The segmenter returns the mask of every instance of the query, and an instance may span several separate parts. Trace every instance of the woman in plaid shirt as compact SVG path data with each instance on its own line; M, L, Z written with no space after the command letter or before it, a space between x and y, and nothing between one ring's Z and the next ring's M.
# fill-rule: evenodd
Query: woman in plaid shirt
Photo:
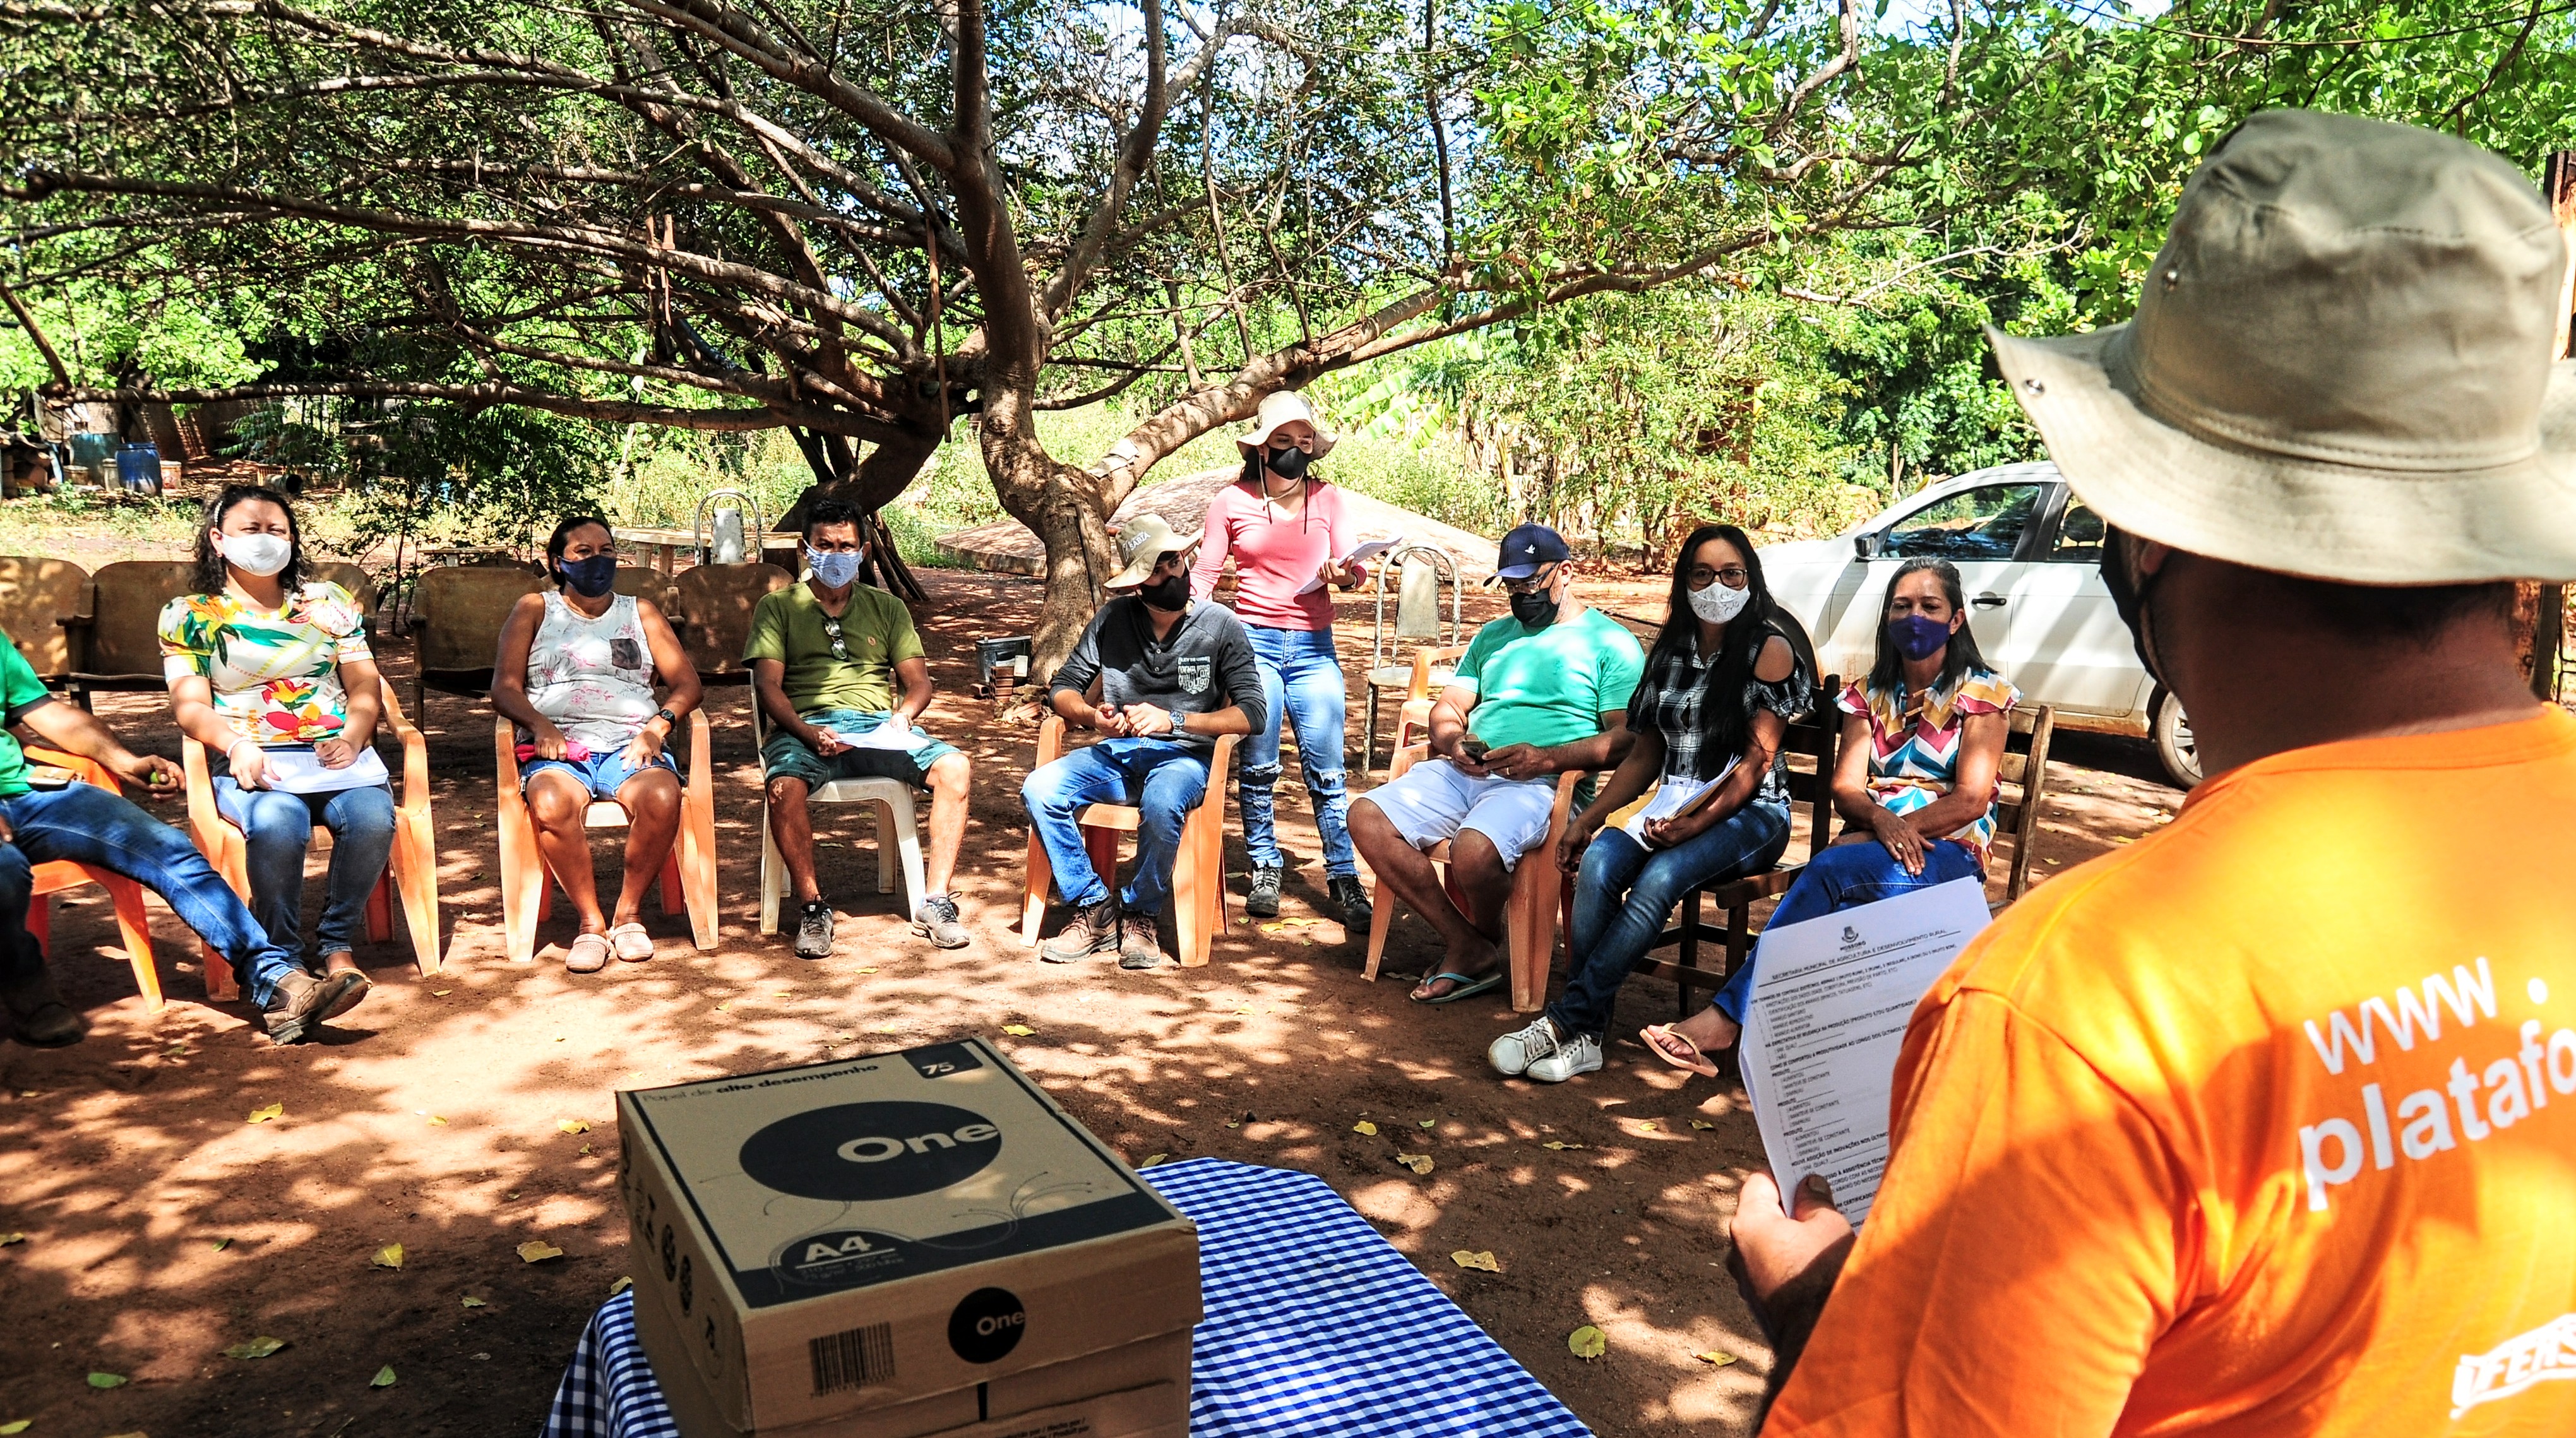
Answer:
M1578 964L1559 997L1528 1027L1494 1041L1488 1058L1499 1072L1555 1082L1598 1068L1618 989L1656 941L1673 906L1693 888L1772 868L1786 847L1790 826L1782 737L1813 704L1814 670L1780 622L1750 539L1735 525L1711 524L1694 529L1676 553L1668 618L1647 657L1645 674L1627 707L1632 746L1597 798L1570 823L1556 856L1560 869L1580 868L1569 941ZM1658 798L1619 829L1602 834L1606 819L1660 782ZM1705 789L1714 791L1683 814L1674 812Z

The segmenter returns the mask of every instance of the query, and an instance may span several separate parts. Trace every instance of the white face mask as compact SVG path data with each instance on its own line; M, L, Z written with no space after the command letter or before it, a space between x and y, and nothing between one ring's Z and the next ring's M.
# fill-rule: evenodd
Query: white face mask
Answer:
M218 551L229 563L254 576L265 577L277 574L287 566L292 552L290 541L284 536L272 534L236 534L222 537L217 544Z
M1712 623L1727 623L1742 612L1750 600L1750 588L1734 589L1719 581L1712 581L1707 587L1689 592L1688 597L1693 612L1699 619Z

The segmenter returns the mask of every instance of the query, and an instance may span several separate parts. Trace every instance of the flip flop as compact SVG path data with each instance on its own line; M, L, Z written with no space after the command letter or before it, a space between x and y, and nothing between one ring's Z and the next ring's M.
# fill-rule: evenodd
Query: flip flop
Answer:
M1640 1031L1640 1039L1650 1051L1669 1065L1700 1076L1713 1079L1720 1075L1717 1066L1706 1058L1702 1050L1691 1040L1668 1025L1651 1025ZM1666 1039L1688 1050L1696 1062L1685 1062L1673 1056L1663 1044Z
M1498 970L1479 976L1475 976L1446 971L1434 973L1420 982L1427 984L1445 978L1456 982L1457 986L1446 994L1425 998L1413 998L1412 1002L1435 1005L1450 1003L1492 990L1503 982L1504 975Z

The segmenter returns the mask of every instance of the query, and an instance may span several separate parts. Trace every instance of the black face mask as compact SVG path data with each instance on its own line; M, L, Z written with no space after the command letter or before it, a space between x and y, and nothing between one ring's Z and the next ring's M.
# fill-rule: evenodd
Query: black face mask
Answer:
M2160 686L2167 682L2152 651L2150 631L2150 598L2155 579L2161 575L2148 576L2143 583L2135 579L2124 561L2124 532L2106 525L2101 551L2100 574L2118 615L2131 634L2133 645L2143 667Z
M1267 455L1267 465L1270 470L1284 478L1300 479L1306 476L1311 460L1303 450L1292 445L1283 449L1270 449Z
M1136 594L1150 607L1169 612L1177 612L1186 608L1189 591L1189 575L1176 573L1139 587Z
M1552 595L1552 584L1529 591L1514 591L1508 596L1513 617L1526 628L1534 630L1543 628L1554 622L1560 606Z

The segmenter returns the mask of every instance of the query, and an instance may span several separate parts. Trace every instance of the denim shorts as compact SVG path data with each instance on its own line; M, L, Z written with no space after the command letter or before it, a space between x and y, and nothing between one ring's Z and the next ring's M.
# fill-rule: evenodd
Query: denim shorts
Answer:
M764 781L789 776L801 780L812 790L839 779L891 777L916 789L928 789L927 770L946 755L959 752L953 745L933 738L916 725L912 732L922 743L908 750L876 749L847 749L825 758L793 734L773 729L763 749ZM891 718L888 711L823 710L799 715L804 721L820 729L853 733L870 733Z
M531 777L547 770L562 770L580 783L594 800L611 800L628 779L643 771L626 763L621 749L608 752L593 752L583 759L531 759L520 764L519 773L523 794ZM677 775L679 770L674 757L666 747L645 769L663 768Z

